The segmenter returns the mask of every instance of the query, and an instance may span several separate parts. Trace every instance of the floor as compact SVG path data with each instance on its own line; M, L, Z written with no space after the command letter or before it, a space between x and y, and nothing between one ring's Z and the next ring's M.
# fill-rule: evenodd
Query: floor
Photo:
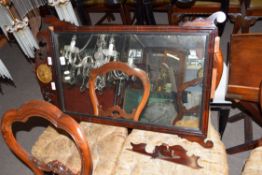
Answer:
M0 117L9 109L18 107L25 102L32 99L42 99L41 93L34 74L34 65L29 62L22 53L18 46L14 43L10 43L1 48L0 49L0 57L9 69L13 77L16 87L4 84L2 86L4 94L0 96ZM34 174L12 154L5 144L1 135L0 140L0 174L7 175L25 174L27 175ZM26 150L30 150L30 148L39 134L46 127L46 123L40 121L35 119L36 120L31 120L24 125L19 123L14 126L14 130L16 131L16 136L21 144L25 147ZM233 124L228 124L223 139L224 144L229 147L243 142L243 122L240 121ZM249 154L249 152L242 153L228 156L228 160L230 171L230 175L238 175L241 173L241 169L245 161ZM221 40L221 44L225 58L227 54L227 45L230 38L230 34L232 30L232 26L228 21L226 27L226 28ZM258 138L262 137L262 129L255 124L254 125L254 138ZM157 21L162 24L166 24L167 20L166 16L157 13ZM252 29L253 32L262 32L262 22L258 22ZM212 122L217 128L217 112L212 112ZM230 113L233 114L239 112L235 109L232 109ZM94 14L91 18L95 21L98 15ZM37 127L33 127L36 123L40 125Z

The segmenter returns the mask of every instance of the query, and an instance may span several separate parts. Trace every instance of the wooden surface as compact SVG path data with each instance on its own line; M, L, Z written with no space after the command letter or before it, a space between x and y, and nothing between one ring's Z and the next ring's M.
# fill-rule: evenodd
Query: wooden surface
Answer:
M259 98L260 109L262 112L262 80L260 84Z
M227 153L230 154L238 153L252 149L258 146L259 140L252 141L252 130L251 119L257 123L257 124L262 127L261 99L261 92L262 70L262 58L260 54L261 50L262 38L262 33L254 33L252 34L233 34L231 38L230 49L229 71L230 70L229 74L228 89L226 97L234 102L241 109L248 115L244 117L245 129L245 143L241 145L235 146L227 149ZM234 118L240 118L235 116Z
M232 99L245 100L254 102L258 102L258 97L260 84L262 79L262 60L261 53L262 37L262 33L258 34L236 34L232 36L230 46L229 75L227 97Z
M0 48L5 46L6 42L7 44L7 39L2 35L0 35Z
M90 151L86 140L77 123L72 118L67 115L62 113L58 108L46 102L42 101L30 101L16 110L14 109L7 112L4 115L1 122L1 131L4 139L9 148L13 151L15 155L21 159L36 175L44 175L43 170L50 171L57 168L56 167L48 166L40 162L39 162L26 151L23 149L14 136L12 131L12 127L13 123L18 122L26 122L29 118L37 116L45 119L52 123L55 127L63 130L67 132L75 142L78 149L80 153L82 161L82 170L81 175L87 175L91 174L92 168L92 161Z
M140 79L143 85L144 91L142 98L139 104L135 110L131 115L131 116L128 115L128 119L133 119L134 121L138 121L139 117L147 102L150 94L150 82L146 72L142 70L137 68L133 68L129 66L125 63L119 62L110 62L96 69L91 70L88 83L89 85L89 94L91 101L91 103L93 107L94 115L98 115L102 113L99 113L99 102L96 95L95 89L95 85L96 79L98 75L104 75L112 71L120 71L128 75L129 76L134 76ZM114 111L118 111L118 113L123 115L125 115L121 117L127 117L127 115L120 107L113 107L115 108L110 108L108 112L105 113L109 116L115 117L114 116Z

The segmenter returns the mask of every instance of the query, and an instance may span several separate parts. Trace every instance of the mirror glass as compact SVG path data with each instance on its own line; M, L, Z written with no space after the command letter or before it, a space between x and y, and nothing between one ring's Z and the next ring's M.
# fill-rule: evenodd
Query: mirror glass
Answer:
M55 42L57 72L60 77L57 80L60 87L61 104L65 112L87 116L93 113L90 102L88 92L88 81L90 71L112 61L119 61L124 62L132 67L142 69L147 72L150 82L151 90L149 100L140 117L139 123L167 127L171 127L182 128L192 130L200 130L203 113L205 109L203 105L205 97L206 78L205 79L208 56L209 33L189 32L184 33L182 32L57 32L53 34ZM142 85L136 77L129 77L123 73L118 71L114 71L102 76L97 77L96 88L99 104L105 109L117 104L127 112L131 113L136 107L140 101L143 93L143 89ZM130 120L128 119L115 119L118 120Z

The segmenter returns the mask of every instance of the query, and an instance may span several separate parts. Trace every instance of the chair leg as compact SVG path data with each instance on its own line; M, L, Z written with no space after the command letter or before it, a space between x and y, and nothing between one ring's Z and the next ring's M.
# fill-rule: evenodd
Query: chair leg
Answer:
M226 150L228 154L233 154L242 152L250 150L262 145L262 141L261 139L257 139L259 140L256 140L245 143L244 144L229 148Z
M253 132L252 121L250 117L246 116L244 119L244 125L245 143L249 142L253 140Z
M228 121L230 109L229 108L227 109L220 109L219 112L219 132L221 137L221 139L223 135Z
M243 152L248 150L253 149L259 145L258 140L253 141L253 134L252 119L246 114L242 112L238 114L237 114L232 117L230 117L228 121L231 122L240 121L238 120L244 119L244 127L245 143L240 145L239 145L229 148L226 150L228 154L233 154Z
M231 123L236 122L245 118L246 116L246 114L242 112L239 113L234 115L229 118L228 121L229 122Z

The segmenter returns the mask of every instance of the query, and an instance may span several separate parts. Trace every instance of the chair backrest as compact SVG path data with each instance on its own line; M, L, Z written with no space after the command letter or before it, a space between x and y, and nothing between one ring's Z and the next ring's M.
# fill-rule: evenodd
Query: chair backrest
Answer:
M150 94L150 82L148 77L146 73L142 70L137 68L133 68L126 64L121 62L114 61L106 64L98 68L92 70L89 75L89 83L88 81L89 89L89 94L91 101L94 113L94 115L98 115L116 117L121 117L125 118L132 119L135 121L138 121L139 117L147 102ZM111 108L104 110L101 108L97 99L95 87L96 85L96 80L97 76L102 75L106 75L104 74L108 73L112 71L120 71L128 75L129 76L134 76L140 79L142 83L144 90L144 92L141 100L136 109L135 108L131 114L126 113L124 109L123 109L117 105L111 107Z
M227 97L233 99L250 101L255 102L259 102L259 98L260 84L262 80L262 60L261 53L262 37L262 33L253 33L251 34L233 34L231 38L230 49L229 71L230 69L229 76Z
M262 40L262 33L254 33L250 34L236 34L232 35L231 40L230 46L229 75L228 88L226 96L230 100L239 102L238 104L247 111L255 122L262 127L262 114L260 109L261 103L261 93L262 71L262 58L260 54L261 50Z
M60 172L57 174L62 174L64 170L55 162L47 165L41 162L29 154L17 141L13 134L12 127L13 123L18 122L26 122L29 118L37 116L45 119L52 123L55 128L61 129L67 132L75 142L80 154L82 160L82 164L81 175L86 175L91 174L92 170L92 162L90 150L84 135L81 131L80 127L76 121L69 116L65 114L55 106L47 102L35 100L32 100L19 108L10 110L5 113L1 121L1 131L4 139L6 143L16 156L22 160L36 175L44 175L44 171L51 172Z

